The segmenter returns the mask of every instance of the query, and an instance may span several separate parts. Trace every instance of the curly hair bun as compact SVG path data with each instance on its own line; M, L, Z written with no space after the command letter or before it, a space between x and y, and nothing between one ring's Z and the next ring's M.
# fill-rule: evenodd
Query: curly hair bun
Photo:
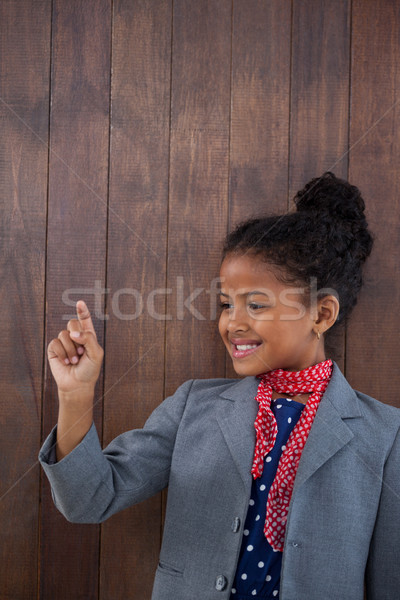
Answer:
M372 238L368 230L368 225L364 214L365 204L359 189L355 186L344 180L338 178L331 172L326 172L321 176L313 179L301 190L295 195L294 202L299 213L307 213L311 220L318 221L322 230L325 230L328 239L332 236L338 243L338 238L342 239L342 245L363 263L369 255L372 248Z
M357 297L362 285L362 267L372 248L373 239L368 227L364 212L365 205L358 188L343 180L339 179L331 172L326 172L321 176L310 181L294 198L297 210L283 215L274 215L252 219L238 225L226 238L223 253L223 258L232 253L243 253L255 256L270 264L278 267L278 275L285 284L308 288L312 280L316 281L319 290L335 290L340 301L340 310L337 323L346 321L357 301Z
M365 203L358 188L350 184L346 181L338 178L331 172L325 172L322 176L312 179L302 190L298 191L294 199L298 212L305 211L316 214L324 213L329 214L332 218L348 220L356 220L361 219L365 209Z

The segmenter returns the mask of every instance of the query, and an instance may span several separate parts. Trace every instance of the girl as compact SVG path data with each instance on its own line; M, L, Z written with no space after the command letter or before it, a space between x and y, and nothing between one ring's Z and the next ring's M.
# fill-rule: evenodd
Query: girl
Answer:
M220 332L240 379L187 381L155 410L142 429L121 434L102 452L92 420L93 391L103 357L87 307L81 300L77 304L77 317L48 345L48 356L59 394L59 420L40 452L40 460L51 484L55 504L68 520L80 523L99 523L120 510L145 499L168 486L168 501L162 546L152 596L153 600L253 600L364 600L364 583L368 600L397 600L400 596L400 572L396 557L400 542L399 411L352 389L338 368L325 354L325 337L337 324L346 322L362 283L361 268L373 245L364 214L364 204L358 189L328 173L310 183L295 196L296 213L252 220L241 225L226 238L221 269L221 301Z

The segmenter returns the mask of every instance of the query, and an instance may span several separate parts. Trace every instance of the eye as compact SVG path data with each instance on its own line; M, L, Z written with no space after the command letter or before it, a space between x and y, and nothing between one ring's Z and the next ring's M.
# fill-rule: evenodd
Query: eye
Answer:
M233 307L232 306L229 302L220 302L220 304L219 305L222 310L227 310Z
M249 303L248 308L253 311L261 310L269 307L263 304L259 304L254 302L251 303Z

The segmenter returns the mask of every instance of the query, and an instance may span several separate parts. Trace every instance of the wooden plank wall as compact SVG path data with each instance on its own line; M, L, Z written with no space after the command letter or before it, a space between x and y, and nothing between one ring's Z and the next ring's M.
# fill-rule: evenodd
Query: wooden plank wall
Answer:
M104 367L97 387L95 421L104 444L126 429L141 426L153 408L187 378L232 375L216 330L215 297L211 283L218 275L221 240L233 223L260 212L286 212L297 189L327 168L359 185L366 199L368 218L376 239L374 252L366 268L365 285L348 329L336 337L333 352L353 386L399 408L399 324L396 313L400 304L400 152L398 132L400 128L400 6L392 0L72 0L5 0L0 3L0 90L1 288L0 503L0 597L4 600L126 600L149 600L160 546L165 493L119 514L100 526L73 526L56 512L36 460L40 445L57 418L56 391L46 365L45 348L73 312L73 302L82 296L93 310L98 337L105 348Z

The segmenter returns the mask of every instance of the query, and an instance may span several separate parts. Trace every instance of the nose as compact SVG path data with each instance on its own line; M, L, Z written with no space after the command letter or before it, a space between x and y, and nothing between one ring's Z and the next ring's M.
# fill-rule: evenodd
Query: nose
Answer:
M230 332L245 331L249 329L249 326L247 321L248 315L246 308L241 308L232 308L229 313L227 326L227 330Z

